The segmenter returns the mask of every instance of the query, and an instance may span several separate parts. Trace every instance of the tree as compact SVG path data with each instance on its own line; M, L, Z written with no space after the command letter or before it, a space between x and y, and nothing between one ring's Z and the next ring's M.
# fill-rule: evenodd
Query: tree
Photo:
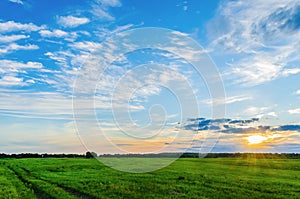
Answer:
M90 151L86 152L86 158L96 158L97 157L97 153L93 152L88 152Z

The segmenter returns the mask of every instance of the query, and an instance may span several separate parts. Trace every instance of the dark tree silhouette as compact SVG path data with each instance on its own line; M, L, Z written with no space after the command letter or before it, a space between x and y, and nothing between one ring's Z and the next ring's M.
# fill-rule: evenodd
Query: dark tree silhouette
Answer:
M86 158L96 158L97 156L98 155L94 152L88 152L90 151L86 152Z

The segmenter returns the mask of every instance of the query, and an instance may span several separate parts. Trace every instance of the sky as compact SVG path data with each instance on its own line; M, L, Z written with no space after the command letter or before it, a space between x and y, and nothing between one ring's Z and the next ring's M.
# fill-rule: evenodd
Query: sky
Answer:
M275 1L255 0L251 1L241 0L230 1L186 0L147 1L143 0L65 0L61 1L41 0L0 0L0 153L18 153L27 152L50 153L83 153L87 150L104 153L212 152L249 152L300 153L300 55L300 4L299 0Z

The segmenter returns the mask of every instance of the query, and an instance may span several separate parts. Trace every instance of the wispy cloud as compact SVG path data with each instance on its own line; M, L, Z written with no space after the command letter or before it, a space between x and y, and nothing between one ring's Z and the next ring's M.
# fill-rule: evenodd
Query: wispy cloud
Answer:
M293 114L300 114L300 108L298 109L294 109L288 110L288 113Z
M60 25L67 28L74 28L79 26L85 24L89 23L90 21L88 18L84 17L67 16L60 16L59 18L58 16L57 23Z
M242 112L248 117L251 117L260 118L260 119L264 117L278 117L278 115L275 110L274 112L272 109L272 107L261 107L251 106L247 108Z
M231 63L229 63L230 68L224 77L233 78L235 83L247 86L252 86L262 84L271 81L280 77L287 76L299 73L299 68L288 68L290 63L300 59L297 52L300 50L297 44L299 41L300 30L297 18L300 11L300 6L299 1L293 0L283 1L277 0L273 2L257 0L249 2L240 1L229 1L224 3L220 6L216 16L208 26L208 30L210 37L214 39L210 47L216 51L221 48L230 54L238 54L241 56ZM258 17L256 13L261 13Z
M40 48L38 46L34 44L20 45L15 43L11 43L11 44L5 46L1 46L0 50L0 54L7 54L15 51L22 50L35 50Z
M248 115L252 116L257 114L261 114L268 110L270 108L268 107L258 107L252 106L247 108L244 110L244 114L245 113Z
M24 5L22 4L24 4L22 0L10 0L8 1L15 3Z
M4 87L19 86L25 86L36 83L34 79L26 78L25 80L23 77L19 77L20 74L26 74L28 69L29 70L38 70L43 68L42 64L38 62L26 62L28 63L19 62L11 60L0 60L0 73L2 76L0 79L0 86Z
M282 71L282 74L283 76L287 76L296 74L300 73L300 68L289 68L291 69L286 69Z
M111 21L115 19L113 16L106 11L101 8L98 6L94 5L93 8L93 14L99 18L103 20L106 20Z
M107 28L101 27L97 29L99 30L95 31L95 34L101 38L107 38L112 35L120 32L125 31L129 29L134 27L134 25L132 24L125 24L127 25L118 26L114 29L112 30Z
M3 59L5 60L0 60L0 73L9 72L21 72L18 70L31 69L40 69L44 66L41 63L37 62L28 62L26 63L10 60Z
M56 29L56 30L51 31L49 30L43 30L39 31L40 35L43 37L59 37L59 38L68 36L68 33L64 31Z
M78 42L75 42L71 44L70 43L70 47L71 47L77 50L89 52L94 52L101 49L102 47L103 46L99 43L90 41L82 41Z
M72 120L72 100L70 96L62 94L58 92L1 92L0 96L2 100L1 100L0 104L1 108L0 111L0 115L4 114L8 116L28 118L61 119L65 119ZM20 83L24 84L18 77L12 81L12 77L9 81L12 82Z
M112 7L120 7L122 5L120 1L118 0L111 0L113 1L105 0L95 0L94 3L93 5L92 3L92 14L102 20L106 20L111 21L116 19L109 13L109 8Z
M39 33L41 36L41 37L48 38L56 38L60 39L62 38L68 41L69 41L73 42L78 36L79 35L75 32L67 32L62 30L56 29L52 30L53 31L49 30L40 30Z
M231 104L237 102L239 102L252 99L252 97L243 95L236 95L238 96L233 96L227 97L223 99L210 99L202 101L203 102L210 105L214 103L214 104L218 105L227 104Z
M0 86L23 86L27 83L23 82L23 78L19 78L14 76L8 75L1 77L0 80Z
M23 39L29 38L29 36L27 35L0 35L0 43L8 43Z
M58 64L64 66L65 68L67 64L70 58L70 57L74 57L74 55L70 53L63 51L59 51L57 52L48 52L44 54L46 56L53 60Z
M94 1L104 6L109 7L119 7L121 6L121 2L118 0L96 0Z

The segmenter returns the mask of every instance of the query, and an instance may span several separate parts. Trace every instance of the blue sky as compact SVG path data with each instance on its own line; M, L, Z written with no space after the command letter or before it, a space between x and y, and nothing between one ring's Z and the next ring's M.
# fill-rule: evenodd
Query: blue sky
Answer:
M300 28L300 4L298 0L274 1L255 0L251 1L187 1L95 0L84 1L78 0L65 0L55 3L50 0L1 0L0 5L0 105L0 152L11 153L29 152L68 153L83 153L88 149L99 153L156 152L170 151L219 152L300 152L300 66L299 48ZM212 77L198 74L193 64L197 55L202 56L202 72L208 72L212 68L216 76ZM160 48L154 49L157 33L164 34ZM152 48L139 49L132 45L144 40ZM101 59L110 60L110 65L105 69L99 64ZM226 108L225 114L211 114L214 107L221 112L222 108ZM251 136L260 139L260 143L251 143ZM126 52L117 58L116 50ZM195 41L203 47L190 46ZM131 43L126 43L124 38L131 39ZM220 92L216 88L211 84L219 85ZM222 91L227 96L222 100ZM139 35L135 30L140 30L143 34ZM146 29L150 27L159 29Z

